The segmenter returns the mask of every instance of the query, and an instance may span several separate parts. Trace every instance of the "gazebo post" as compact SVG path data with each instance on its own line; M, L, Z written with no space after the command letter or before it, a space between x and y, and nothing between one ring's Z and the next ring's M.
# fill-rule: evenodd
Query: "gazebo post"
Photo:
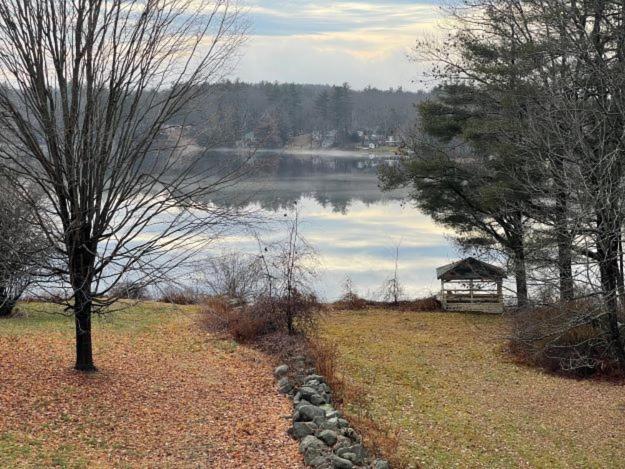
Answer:
M502 302L503 300L502 287L502 279L498 279L497 282L497 293L499 302Z
M443 279L441 279L441 301L444 311L446 308L446 299L445 284L445 280Z
M474 280L472 279L469 280L470 298L470 303L473 303L474 301Z

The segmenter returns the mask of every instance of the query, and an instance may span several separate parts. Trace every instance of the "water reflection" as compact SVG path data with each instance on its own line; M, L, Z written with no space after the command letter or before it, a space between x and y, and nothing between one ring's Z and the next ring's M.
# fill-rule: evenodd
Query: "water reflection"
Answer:
M374 297L381 284L393 272L395 244L400 244L399 273L409 296L420 296L436 290L435 268L449 262L455 255L446 237L446 232L413 207L402 203L403 192L382 193L377 186L376 167L387 158L351 155L303 155L267 153L259 156L263 162L253 174L240 184L214 199L216 203L228 205L237 204L259 209L269 218L292 211L297 202L303 222L302 232L319 253L317 289L325 299L334 299L340 295L343 281L348 274L361 295ZM212 248L215 252L240 250L254 252L258 247L252 234L240 232L225 237ZM263 236L270 238L278 236L270 222ZM218 158L233 157L223 153Z

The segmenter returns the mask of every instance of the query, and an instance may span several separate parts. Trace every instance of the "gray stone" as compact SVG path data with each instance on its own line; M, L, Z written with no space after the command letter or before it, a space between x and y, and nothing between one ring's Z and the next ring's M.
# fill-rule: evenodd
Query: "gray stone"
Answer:
M355 442L359 442L360 438L356 431L353 428L349 427L347 428L343 428L341 429L341 433Z
M339 469L349 469L353 468L353 466L352 462L346 459L333 455L331 459L334 468Z
M304 456L305 463L310 465L312 461L327 453L328 449L324 442L320 440L314 436L308 434L300 443L300 451Z
M358 445L354 445L340 448L335 452L337 456L350 460L353 464L362 464L366 456L362 445Z
M326 421L325 416L326 415L321 416L320 414L319 416L315 416L313 419L313 422L320 427L323 427Z
M346 448L351 446L353 444L351 440L348 438L344 436L340 435L339 434L337 438L337 442L335 445L334 449L335 453L338 453L338 450L342 448Z
M289 367L285 364L283 364L275 368L274 373L274 375L278 378L280 378L284 376L288 373L289 369Z
M335 410L330 410L332 411L326 411L326 418L329 419L336 419L338 425L338 417L340 417L341 413Z
M316 469L332 469L333 467L331 460L331 455L325 454L324 454L317 457L310 462L310 466L311 466Z
M323 423L320 428L329 430L338 431L339 429L338 423L338 419L334 418L330 418L323 422Z
M309 435L314 435L318 429L317 425L312 422L294 422L293 426L289 429L289 433L294 439L300 440Z
M318 434L318 438L325 442L330 447L334 445L337 441L337 435L335 431L329 430L325 429L327 430L323 430Z
M278 387L279 391L283 394L288 394L293 390L293 386L289 379L287 377L283 377L279 379L278 383Z
M339 418L338 420L338 424L339 428L345 428L349 427L349 423L345 419Z
M315 380L319 382L320 383L324 383L325 381L325 380L322 376L315 374L311 374L307 376L306 375L305 382L307 382Z
M325 418L325 412L318 407L311 405L304 405L299 407L299 408L295 413L299 415L296 421L314 421L316 417L320 417Z
M298 410L303 406L308 406L312 405L310 402L304 399L300 399L298 403L296 404L295 405L295 409Z
M373 469L390 469L390 467L389 463L385 460L380 459L376 459L373 464Z
M324 404L328 402L327 397L322 395L313 388L308 386L304 386L299 389L301 399L305 399L314 405L320 405Z

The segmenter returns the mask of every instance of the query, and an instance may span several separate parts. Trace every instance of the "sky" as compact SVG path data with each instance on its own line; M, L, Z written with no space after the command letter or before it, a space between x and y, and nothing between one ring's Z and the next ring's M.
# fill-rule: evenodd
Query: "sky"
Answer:
M443 15L435 3L401 0L364 1L294 0L244 0L250 29L235 76L245 81L268 81L333 84L349 83L357 90L369 85L384 89L401 86L413 90L428 88L427 84L421 83L425 66L412 62L408 56L417 39L435 34Z

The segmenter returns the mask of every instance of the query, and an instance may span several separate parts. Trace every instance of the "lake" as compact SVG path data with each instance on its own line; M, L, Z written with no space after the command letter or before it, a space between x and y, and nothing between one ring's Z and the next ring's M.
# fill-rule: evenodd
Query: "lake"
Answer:
M395 262L395 247L399 245L398 275L409 297L424 296L439 290L434 269L454 260L458 255L448 238L448 232L414 207L403 201L405 192L382 193L377 185L377 167L389 157L337 152L328 154L272 152L265 152L257 156L268 164L237 185L236 192L230 192L217 203L240 203L262 215L267 221L261 233L262 238L270 240L280 237L277 221L298 207L303 235L317 252L315 289L324 300L333 300L341 295L346 276L350 277L359 295L375 299L383 282L393 274ZM258 244L253 234L245 231L236 231L225 235L211 248L212 254L237 251L258 253Z

